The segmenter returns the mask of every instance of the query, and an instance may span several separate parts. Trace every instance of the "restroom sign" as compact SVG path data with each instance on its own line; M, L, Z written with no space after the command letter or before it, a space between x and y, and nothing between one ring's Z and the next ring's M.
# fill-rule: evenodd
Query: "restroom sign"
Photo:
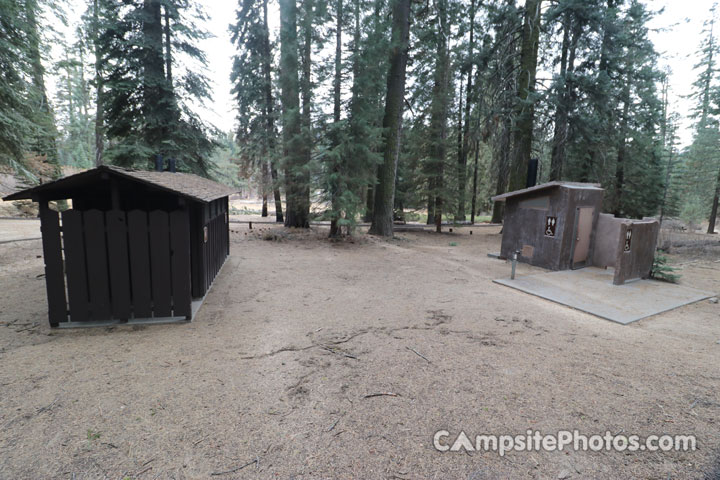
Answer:
M625 236L624 245L624 251L628 253L631 249L632 235L632 229L628 229L626 232Z
M546 217L545 226L545 236L551 237L555 237L556 231L557 218L553 216L548 216Z

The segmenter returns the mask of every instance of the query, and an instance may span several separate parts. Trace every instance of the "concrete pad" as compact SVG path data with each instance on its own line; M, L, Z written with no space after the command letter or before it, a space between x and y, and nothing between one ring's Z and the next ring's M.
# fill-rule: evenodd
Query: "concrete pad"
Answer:
M585 269L554 272L518 277L514 280L506 279L499 279L494 282L609 320L622 324L626 324L702 300L713 297L713 294L682 286L653 280L636 280L619 286L613 285L614 269L603 269L590 267Z

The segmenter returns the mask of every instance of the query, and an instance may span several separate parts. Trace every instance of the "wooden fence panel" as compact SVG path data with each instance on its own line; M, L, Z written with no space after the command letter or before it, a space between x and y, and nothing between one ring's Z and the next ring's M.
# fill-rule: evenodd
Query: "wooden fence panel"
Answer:
M49 322L52 327L57 327L59 323L68 321L66 296L65 291L65 279L63 269L62 249L59 218L58 212L50 209L45 202L41 202L40 207L43 253L45 267L46 285L48 302Z
M153 312L155 317L168 317L172 315L171 271L171 267L169 245L170 238L169 229L169 217L167 213L163 211L153 211L149 213L150 225L150 254L151 276L153 300Z
M82 212L73 210L68 210L62 213L62 222L67 281L70 313L70 320L74 322L88 321L89 316L89 308L87 275L83 229Z
M110 287L109 280L107 247L105 231L105 217L103 212L98 210L90 210L83 213L85 235L90 308L91 319L97 321L108 320L112 318L110 299Z
M191 317L191 294L190 246L190 233L188 211L175 211L170 214L170 233L172 281L173 311L174 316Z
M131 275L133 312L135 318L148 318L152 316L152 294L151 290L148 217L145 211L133 210L127 214L128 223L130 270Z
M128 247L128 236L125 212L116 210L106 212L105 216L107 229L108 255L112 312L113 318L127 320L131 315L131 294Z

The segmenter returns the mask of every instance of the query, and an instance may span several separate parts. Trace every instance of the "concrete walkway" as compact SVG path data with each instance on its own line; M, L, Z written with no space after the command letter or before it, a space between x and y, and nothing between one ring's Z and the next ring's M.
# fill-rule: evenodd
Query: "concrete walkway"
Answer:
M613 269L591 268L545 273L523 277L518 277L514 280L506 279L493 280L494 282L506 286L622 324L626 324L705 299L710 298L713 294L682 286L653 280L637 280L618 286L613 285Z

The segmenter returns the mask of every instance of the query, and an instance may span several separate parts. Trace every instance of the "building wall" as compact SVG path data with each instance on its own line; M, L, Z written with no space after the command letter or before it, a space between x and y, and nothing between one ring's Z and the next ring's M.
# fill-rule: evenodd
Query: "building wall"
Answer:
M602 213L599 217L596 229L595 247L593 254L593 265L601 268L614 267L617 260L618 250L621 247L620 242L620 226L630 220L617 218L610 214Z
M550 189L507 199L503 225L503 236L500 255L510 259L515 251L520 251L519 260L533 265L553 270L559 270L562 240L566 227L565 203L567 199L560 188ZM545 235L545 227L546 217L556 217L555 237ZM542 208L540 202L544 202L547 208Z
M510 259L514 251L520 251L519 260L529 264L552 270L564 270L572 268L573 237L577 207L591 206L595 207L595 217L599 216L603 195L603 190L587 189L575 189L558 187L509 198L505 210L501 256ZM556 218L555 236L547 236L545 230L547 216ZM593 240L591 236L591 250L588 258L592 260L592 248Z
M650 275L653 263L660 226L658 221L654 219L639 221L633 221L621 224L619 239L621 244L618 250L615 266L614 285L620 285L629 280L642 278L646 278ZM633 232L629 250L624 249L626 233L629 229Z

